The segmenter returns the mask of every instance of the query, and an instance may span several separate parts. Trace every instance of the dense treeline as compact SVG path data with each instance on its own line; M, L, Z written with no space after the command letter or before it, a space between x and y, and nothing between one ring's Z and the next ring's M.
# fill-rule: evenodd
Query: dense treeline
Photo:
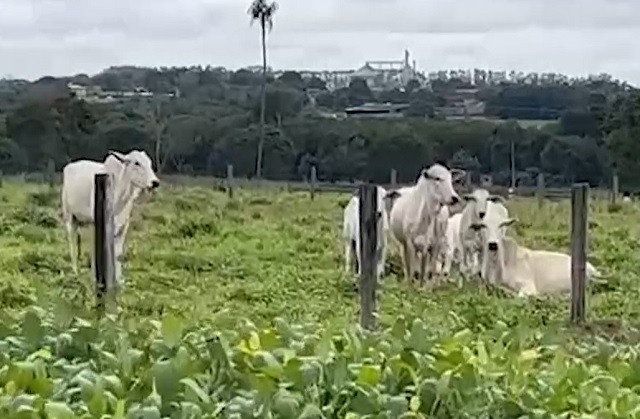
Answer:
M328 91L320 79L303 80L297 72L286 72L277 79L270 79L267 90L266 131L263 172L267 179L299 179L307 175L311 165L317 165L319 178L329 180L368 178L378 181L388 180L390 168L397 168L400 181L412 180L422 166L436 159L471 171L492 174L495 183L507 184L510 178L510 149L513 141L518 183L532 185L538 172L544 172L550 183L558 185L581 179L596 185L609 181L613 165L618 169L623 187L640 186L640 178L633 176L640 167L635 139L640 133L640 101L637 93L616 83L577 81L570 84L483 86L477 96L487 103L487 116L504 118L501 124L494 121L447 121L435 111L459 85L455 80L435 83L429 89L412 80L404 89L373 93L362 80L355 80L346 88ZM195 68L147 69L134 67L111 69L92 77L81 75L65 79L43 78L33 83L0 80L0 169L5 173L43 171L51 159L58 170L71 159L88 158L103 159L107 149L145 148L163 173L224 174L227 163L233 163L237 176L251 176L255 171L258 130L260 75L244 70L231 72L218 68ZM371 101L410 103L406 118L391 120L330 118L322 114ZM109 103L91 103L72 96L66 86L69 81L113 91L129 91L141 86L157 94L153 98L136 97ZM541 128L524 128L515 119L560 119Z

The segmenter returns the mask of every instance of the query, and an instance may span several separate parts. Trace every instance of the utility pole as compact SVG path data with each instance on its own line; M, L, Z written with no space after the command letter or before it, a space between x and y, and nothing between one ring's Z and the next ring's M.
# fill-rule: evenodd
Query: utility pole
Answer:
M515 162L515 143L512 137L511 142L510 162L511 164L511 188L515 189L516 185Z

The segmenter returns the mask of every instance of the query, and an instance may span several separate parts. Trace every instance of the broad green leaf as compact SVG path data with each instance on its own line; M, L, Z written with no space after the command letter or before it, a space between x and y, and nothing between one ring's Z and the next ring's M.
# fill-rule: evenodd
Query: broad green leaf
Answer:
M420 352L424 352L427 348L427 342L428 338L426 326L421 319L416 318L413 322L408 342L409 347L416 350Z
M397 340L404 340L406 331L406 322L404 316L399 316L395 321L393 326L391 330L391 335Z
M48 418L55 419L74 419L75 417L74 413L70 407L66 403L49 401L46 402L44 410Z
M203 403L208 404L211 402L209 397L200 386L200 385L190 378L182 378L180 382L194 392Z
M167 402L175 400L176 394L179 390L179 381L181 377L180 372L176 370L172 362L168 360L158 361L153 367L153 375L156 388L158 393L162 398L163 400Z
M23 318L22 325L22 334L27 342L32 345L37 345L41 341L44 336L45 332L40 317L32 310L28 310L25 314Z
M538 351L534 349L528 349L530 350L525 350L520 353L519 360L523 362L528 362L537 359L540 355Z
M441 397L448 392L451 378L452 372L451 370L446 370L441 376L438 381L436 386L437 394Z
M179 344L182 334L182 325L180 320L173 315L169 314L164 317L162 321L161 332L164 343L168 346L172 348Z
M121 399L117 401L117 403L115 412L112 419L126 419L126 401Z
M416 412L419 410L420 406L420 398L417 396L416 396L411 397L411 398L409 406L411 411Z
M392 418L398 417L402 414L408 412L409 404L405 396L399 395L401 396L394 396L389 398L388 409L390 413Z
M135 418L144 419L161 419L161 414L159 408L155 406L147 406L140 408L136 413Z
M274 396L273 411L282 418L296 418L298 414L299 408L299 403L297 399L291 394L285 390L281 390Z
M357 381L360 384L364 384L373 387L377 385L380 381L381 375L381 371L379 366L369 365L363 365L360 370Z
M321 411L316 405L308 404L307 404L298 418L299 419L324 419L324 416Z
M255 353L254 357L260 359L263 365L259 366L260 370L271 377L278 379L282 376L283 372L283 367L274 356L270 353L266 351L260 350Z
M247 343L249 350L253 351L257 351L261 348L261 344L259 336L255 331L251 331Z

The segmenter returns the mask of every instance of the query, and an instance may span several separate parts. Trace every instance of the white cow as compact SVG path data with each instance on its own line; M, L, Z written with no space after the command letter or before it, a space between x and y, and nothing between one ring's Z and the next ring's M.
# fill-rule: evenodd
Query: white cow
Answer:
M402 188L394 192L397 197L390 213L390 230L401 245L405 279L409 281L417 270L420 283L424 283L425 266L428 262L428 271L430 276L435 270L435 259L429 236L429 229L442 205L455 205L460 199L453 187L452 182L465 175L464 171L457 169L450 170L439 164L435 164L427 169L422 170L416 184L412 186ZM421 253L419 267L417 263L416 245L420 246L423 241L427 248Z
M151 160L145 151L133 150L127 154L123 154L116 151L110 151L104 162L88 160L80 160L69 163L63 168L62 205L62 216L68 236L73 273L78 274L78 259L80 255L80 235L77 228L94 223L94 179L96 174L109 173L112 182L114 225L114 251L116 259L116 278L120 283L122 279L121 270L121 260L124 248L124 243L134 202L142 191L154 189L159 186L159 181L153 170ZM91 251L93 269L95 256Z
M482 275L492 283L501 284L514 291L520 296L550 294L565 292L571 290L571 257L564 253L542 250L534 250L518 245L514 239L504 235L504 229L516 220L508 217L503 211L489 211L480 226L485 232L486 253L484 259ZM591 263L586 262L586 276L588 281L601 275Z
M460 241L460 236L459 232L462 215L461 213L457 213L448 218L445 238L446 236L445 245L440 255L442 262L442 272L445 276L449 275L451 268L453 262L459 264L461 260L462 250L462 244Z
M483 218L476 223L470 225L469 228L480 233L482 254L480 274L481 278L491 283L496 283L498 279L496 271L500 266L497 259L499 244L505 236L507 227L513 223L515 219L509 218L509 211L501 202L495 203L491 201L487 203L486 212Z
M345 272L350 273L353 261L353 255L355 252L357 266L356 273L360 274L362 263L362 256L360 243L359 198L356 193L350 200L344 210L343 221L343 235L345 250ZM388 193L382 186L377 186L377 246L376 250L377 264L376 274L378 279L384 275L384 269L386 260L387 244L387 236L389 228L389 220L385 202L395 196L394 192Z
M463 274L480 274L480 263L483 257L482 242L480 231L473 229L472 225L480 223L487 211L487 206L489 202L497 202L504 203L504 198L496 195L491 195L486 189L480 188L476 188L471 194L467 194L463 197L466 202L466 206L463 210L459 228L460 242L462 246L461 263L461 270Z

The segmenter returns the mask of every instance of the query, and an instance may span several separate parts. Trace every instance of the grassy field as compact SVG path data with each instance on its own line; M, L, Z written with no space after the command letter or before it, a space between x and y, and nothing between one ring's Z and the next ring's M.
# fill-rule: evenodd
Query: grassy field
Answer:
M128 281L119 300L119 313L99 322L92 321L93 291L88 262L89 234L84 235L85 260L80 278L71 275L66 236L58 220L59 193L44 186L7 184L0 191L0 299L4 321L0 331L0 417L37 417L43 411L51 417L251 417L304 418L321 417L557 417L562 414L588 412L605 417L640 417L638 339L634 323L640 313L638 276L640 227L638 209L632 205L614 208L594 202L590 210L589 259L608 277L607 283L589 289L587 313L589 324L581 330L567 328L569 300L565 297L521 301L468 284L461 290L452 284L427 292L395 280L401 270L394 246L382 292L380 333L365 337L353 327L359 309L351 278L343 273L341 233L342 208L349 196L320 194L313 204L306 193L240 191L232 201L221 192L195 187L165 187L136 207L129 238L124 272ZM530 248L569 250L569 203L549 203L539 210L532 201L514 199L507 205L520 221L511 233Z

